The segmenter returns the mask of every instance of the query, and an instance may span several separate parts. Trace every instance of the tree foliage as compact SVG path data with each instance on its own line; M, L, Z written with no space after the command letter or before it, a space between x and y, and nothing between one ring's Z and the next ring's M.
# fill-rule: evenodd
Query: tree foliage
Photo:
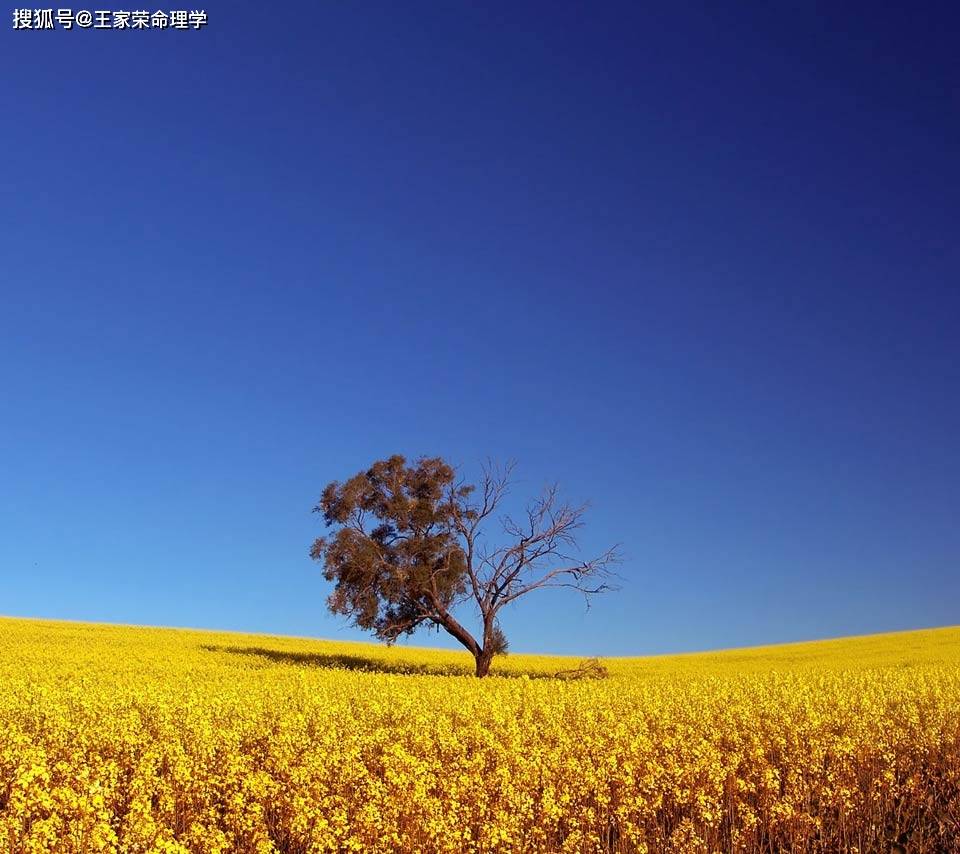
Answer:
M576 533L582 526L586 505L576 506L560 501L555 487L550 487L528 505L523 518L500 517L499 536L492 542L486 530L508 492L512 465L501 468L487 465L477 486L458 479L455 469L441 458L421 458L410 466L402 455L379 461L346 481L328 483L315 510L335 532L314 542L310 556L324 564L324 577L335 585L327 603L333 612L350 617L356 625L390 643L424 625L445 629L475 656L477 676L486 675L494 655L506 652L507 640L497 619L502 608L536 589L564 587L589 596L610 589L611 566L619 559L616 547L586 561L577 554ZM454 611L470 600L475 605L482 629L476 637L454 617Z

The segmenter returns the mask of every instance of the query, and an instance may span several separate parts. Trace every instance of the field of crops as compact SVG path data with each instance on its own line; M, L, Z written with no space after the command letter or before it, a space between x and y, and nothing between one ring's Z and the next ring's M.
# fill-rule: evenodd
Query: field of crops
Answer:
M960 629L948 629L701 655L607 660L608 679L575 681L552 678L575 661L518 655L499 660L491 678L467 677L473 661L456 653L244 635L0 619L0 851L7 852L563 852L890 852L898 841L909 852L960 851Z

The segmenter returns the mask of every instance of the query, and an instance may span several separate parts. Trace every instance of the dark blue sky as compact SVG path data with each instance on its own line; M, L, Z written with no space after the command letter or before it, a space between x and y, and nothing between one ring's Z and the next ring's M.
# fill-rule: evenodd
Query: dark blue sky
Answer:
M957 13L947 5L754 4L753 11L666 4L317 3L207 6L210 24L203 32L16 32L7 24L0 40L2 193L0 197L0 613L359 638L324 611L325 583L306 553L321 524L310 512L323 485L390 453L446 455L470 473L485 456L519 459L520 493L552 480L594 505L584 545L624 544L624 589L586 611L577 597L548 594L520 605L503 621L517 650L621 654L717 647L960 623L960 401L960 74Z

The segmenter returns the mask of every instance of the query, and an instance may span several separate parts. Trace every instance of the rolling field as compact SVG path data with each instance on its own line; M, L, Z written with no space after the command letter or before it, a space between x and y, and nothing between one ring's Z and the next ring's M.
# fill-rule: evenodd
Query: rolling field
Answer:
M0 851L9 852L560 852L890 852L897 841L909 852L960 851L960 629L953 628L697 655L606 660L609 679L566 681L552 677L578 660L516 655L497 660L491 678L476 681L467 654L249 635L0 619Z

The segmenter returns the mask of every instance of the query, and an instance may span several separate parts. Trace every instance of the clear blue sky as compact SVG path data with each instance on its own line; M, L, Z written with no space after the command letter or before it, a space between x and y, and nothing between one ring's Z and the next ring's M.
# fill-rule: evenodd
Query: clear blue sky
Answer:
M586 546L624 543L624 589L586 611L575 595L532 598L504 619L515 650L622 654L708 648L960 623L960 71L955 4L753 4L752 12L667 4L312 3L207 5L210 23L201 33L16 32L8 18L0 40L0 243L0 614L361 638L325 612L326 584L306 553L321 524L310 511L323 485L392 453L444 455L470 471L485 456L518 458L523 491L556 479L571 498L593 500Z

